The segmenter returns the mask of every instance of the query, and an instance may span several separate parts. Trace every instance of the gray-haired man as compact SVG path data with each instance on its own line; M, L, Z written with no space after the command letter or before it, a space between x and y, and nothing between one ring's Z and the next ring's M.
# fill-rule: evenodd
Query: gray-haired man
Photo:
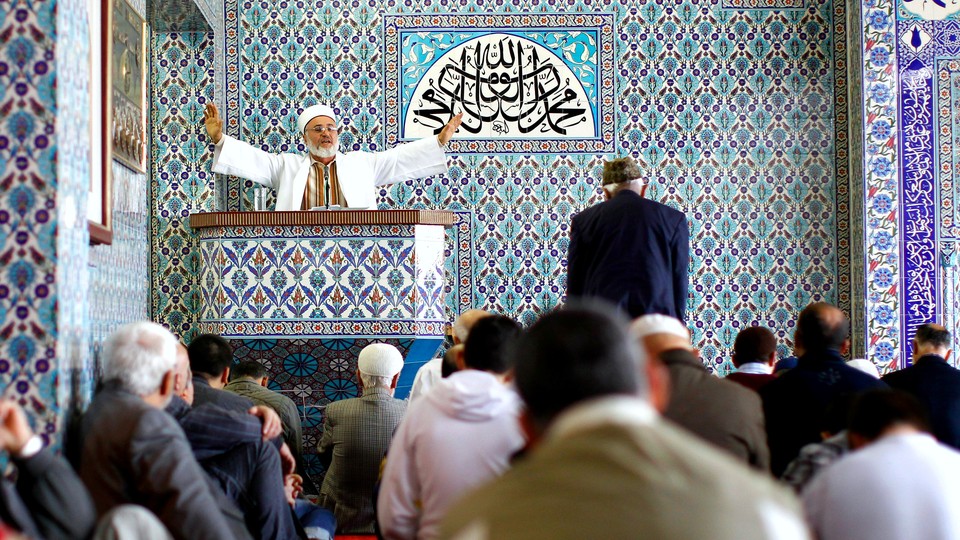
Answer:
M628 157L605 162L602 184L606 201L581 212L572 219L567 268L568 272L567 297L599 297L615 303L632 318L655 313L667 315L683 320L688 296L689 234L686 218L682 213L665 205L643 198L647 187L633 159Z

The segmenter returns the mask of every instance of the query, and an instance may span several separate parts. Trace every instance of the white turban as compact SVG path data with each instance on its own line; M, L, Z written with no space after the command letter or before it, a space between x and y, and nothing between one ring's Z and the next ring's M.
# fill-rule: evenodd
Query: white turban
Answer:
M686 326L676 318L665 315L656 314L642 316L634 321L631 326L631 333L637 339L643 339L648 336L658 334L667 334L682 338L689 342L690 338L690 333Z
M326 116L332 118L335 124L339 124L337 117L332 108L326 105L317 104L306 108L299 114L297 122L298 134L302 135L308 123L313 119L319 116Z
M358 368L360 372L371 376L386 377L392 377L401 371L403 367L403 359L402 355L394 346L383 343L373 343L361 350L358 360Z

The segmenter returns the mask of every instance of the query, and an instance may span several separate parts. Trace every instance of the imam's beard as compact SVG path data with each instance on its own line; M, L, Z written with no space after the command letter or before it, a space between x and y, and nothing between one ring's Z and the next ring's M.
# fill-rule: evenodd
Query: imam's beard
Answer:
M318 158L322 159L335 157L337 153L337 149L336 145L329 148L321 147L318 142L316 145L309 141L305 141L310 154Z

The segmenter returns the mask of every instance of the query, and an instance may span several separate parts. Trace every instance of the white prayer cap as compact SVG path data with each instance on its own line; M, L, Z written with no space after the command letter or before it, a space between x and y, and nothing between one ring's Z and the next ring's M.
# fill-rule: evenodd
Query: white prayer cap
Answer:
M338 120L332 108L326 105L317 104L308 107L303 110L299 116L297 122L298 134L302 135L308 123L313 119L319 116L326 116L332 118L334 123L338 125Z
M675 318L666 315L658 314L643 315L632 322L631 327L631 332L636 339L643 339L650 335L661 334L666 334L676 336L685 339L688 343L690 339L690 334L687 328L682 322Z
M847 362L848 365L865 373L875 378L879 379L880 375L876 365L865 359L853 359Z
M401 371L403 367L403 359L402 355L394 346L383 343L373 343L361 350L358 360L358 367L359 371L367 375L383 377L392 377Z

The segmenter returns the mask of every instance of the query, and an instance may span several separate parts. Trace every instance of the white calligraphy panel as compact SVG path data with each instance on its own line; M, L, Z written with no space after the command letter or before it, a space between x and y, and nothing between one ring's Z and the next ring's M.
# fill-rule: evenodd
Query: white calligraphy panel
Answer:
M594 119L596 107L578 77L555 52L527 38L506 33L493 33L480 36L443 51L421 78L404 111L402 139L421 138L438 132L451 116L462 111L464 115L460 139L531 138L535 139L561 137L594 138L598 136ZM576 36L585 36L593 47L584 47L579 56L595 65L597 55L595 41L587 34L577 31ZM410 56L422 65L436 53L425 47L410 47ZM407 55L407 44L414 40L405 40L404 59ZM419 51L422 57L416 58L415 51Z
M615 151L613 74L613 15L604 13L580 14L384 15L385 53L385 125L388 145L436 134L453 115L464 112L463 125L448 150L457 153L611 153Z

